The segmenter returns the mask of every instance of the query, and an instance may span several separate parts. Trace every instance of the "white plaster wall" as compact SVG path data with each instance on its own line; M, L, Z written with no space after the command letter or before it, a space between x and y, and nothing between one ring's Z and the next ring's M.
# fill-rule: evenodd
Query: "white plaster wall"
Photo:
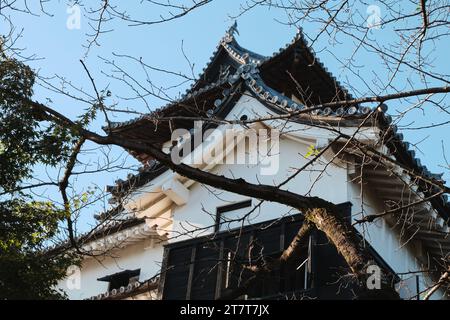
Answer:
M190 195L188 204L174 208L174 234L182 234L199 227L212 227L199 233L188 234L173 241L179 241L193 236L204 235L212 232L215 220L216 208L225 205L248 199L250 197L243 196L213 188L196 183L190 189ZM283 137L280 142L280 168L277 174L273 176L262 176L258 166L241 164L231 165L219 165L211 172L228 177L242 178L249 182L273 185L277 185L293 174L295 170L301 167L309 160L303 157L307 152L308 146ZM325 160L312 167L312 171L306 171L301 173L282 188L300 194L308 194L312 196L319 196L334 203L347 202L346 169L330 164L324 173L320 174L324 167ZM250 215L248 223L254 223L282 217L286 215L299 213L291 208L274 202L264 202L262 206ZM252 204L255 205L259 203L259 199L253 199ZM242 209L244 214L251 211Z
M188 204L174 208L174 233L177 237L176 241L213 232L217 207L249 199L248 197L216 189L196 183L190 189L190 196ZM273 153L270 161L279 161L278 170L275 175L267 175L261 174L261 164L219 164L210 172L232 178L242 178L249 182L259 184L276 185L281 183L309 161L305 156L308 152L309 143L296 141L282 134L288 132L293 129L288 126L280 129L281 135L278 154ZM324 169L329 160L323 158L281 188L303 195L319 196L331 202L338 203L346 202L348 198L346 185L347 177L346 167L330 164ZM243 95L229 114L226 119L230 120L238 119L243 115L247 115L248 119L262 117L274 114L251 96ZM254 223L277 218L292 214L299 213L291 208L278 203L264 202L257 210L250 215L246 223ZM202 232L186 233L186 230L193 230L198 227L202 228ZM259 199L253 199L252 204L255 205L259 203ZM244 214L251 210L241 209ZM313 128L305 128L304 130L314 130Z
M84 260L81 269L81 276L79 289L68 289L67 283L67 279L60 282L59 287L65 291L70 299L86 299L108 291L108 283L96 280L99 278L129 269L130 270L141 269L139 281L144 281L160 273L163 248L160 243L154 247L146 248L150 243L147 241L143 241L124 248L119 251L113 252L104 257L88 258Z

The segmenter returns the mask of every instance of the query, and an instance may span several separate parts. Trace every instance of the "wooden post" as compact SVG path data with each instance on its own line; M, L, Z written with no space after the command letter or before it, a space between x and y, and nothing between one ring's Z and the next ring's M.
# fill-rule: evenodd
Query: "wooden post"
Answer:
M157 296L158 300L162 300L164 297L164 287L166 276L168 265L169 251L171 250L165 246L164 250L162 262L161 272L158 287L158 291Z
M195 262L196 252L197 247L195 246L192 247L189 269L188 281L186 293L186 300L190 300L191 296L192 285L193 281L194 273Z
M217 273L216 282L215 295L215 299L218 299L221 295L222 286L223 280L223 271L224 261L223 263L224 255L224 240L222 239L220 243L219 254L219 262L217 268L218 268Z

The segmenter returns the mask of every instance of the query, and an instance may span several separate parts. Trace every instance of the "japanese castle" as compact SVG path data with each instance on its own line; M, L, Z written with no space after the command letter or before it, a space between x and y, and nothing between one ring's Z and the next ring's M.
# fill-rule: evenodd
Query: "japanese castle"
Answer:
M374 109L354 104L332 106L331 102L353 99L351 95L331 74L314 53L301 32L287 45L271 56L262 56L237 44L235 24L226 32L199 78L180 99L139 118L109 126L107 132L126 139L134 139L156 146L167 153L173 148L172 133L177 129L185 129L192 134L196 126L195 119L212 119L202 125L214 135L230 128L239 134L239 120L266 118L271 120L250 123L249 127L257 129L278 129L280 133L275 152L267 152L265 161L249 164L230 164L222 159L239 147L237 143L223 152L211 153L212 144L203 142L187 151L200 157L207 152L213 160L196 162L193 166L203 171L260 184L276 185L299 194L320 197L339 206L342 216L351 222L375 261L391 273L392 282L402 299L421 299L424 291L436 282L444 270L450 250L449 226L450 204L444 195L433 196L436 192L434 185L444 183L441 175L433 174L415 157L415 153L397 129L383 104ZM262 260L276 258L287 248L303 223L302 213L278 203L264 201L216 189L179 175L144 153L130 152L142 165L138 174L131 174L106 189L111 195L112 209L95 217L101 226L82 238L82 249L95 255L83 257L78 287L70 287L70 280L61 281L60 286L71 299L219 299L250 277L244 265L258 265ZM322 231L314 230L299 257L277 269L248 290L238 299L354 299L356 294L348 283L349 271L344 260ZM371 157L336 137L343 134L372 147L380 157ZM392 211L400 206L406 207L398 212L384 215L370 223L354 223L369 215ZM432 295L432 299L447 299L448 295L443 287ZM276 159L277 167L273 174L263 174L261 169L272 165ZM226 144L227 134L214 143ZM301 112L305 107L322 106L307 112ZM244 137L242 141L245 150L251 147ZM293 176L294 172L309 163L305 170ZM189 135L176 142L181 144L190 139ZM418 179L415 174L423 175L427 179ZM275 139L268 134L266 141ZM285 117L297 111L295 116Z

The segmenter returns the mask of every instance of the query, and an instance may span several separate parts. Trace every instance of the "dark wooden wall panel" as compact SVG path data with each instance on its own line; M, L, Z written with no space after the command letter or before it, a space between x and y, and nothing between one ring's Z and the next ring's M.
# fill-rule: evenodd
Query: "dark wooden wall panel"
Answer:
M216 281L219 262L219 253L220 247L209 245L207 244L202 246L198 245L195 261L195 265L192 282L190 299L212 299L215 294Z
M209 237L202 237L171 244L165 247L165 261L162 268L160 294L163 299L215 299L227 288L235 288L252 275L249 271L243 270L242 265L247 264L251 261L252 265L257 265L269 260L278 258L282 251L289 245L301 226L304 217L300 214L276 220L268 221L245 227L241 230L225 231L215 234L213 238ZM321 298L326 299L347 297L348 292L343 292L337 297L338 286L336 282L340 276L347 273L346 265L344 260L322 232L316 231L311 235L309 243L305 244L303 254L280 269L274 270L264 278L260 279L257 283L248 293L249 298L266 298L281 299L299 297ZM339 206L344 217L350 218L351 206L348 202Z
M182 300L186 299L186 295L189 275L190 259L192 251L192 247L184 247L180 248L173 248L169 250L168 254L168 258L167 265L164 269L168 270L165 274L165 280L163 298L165 299L178 300Z

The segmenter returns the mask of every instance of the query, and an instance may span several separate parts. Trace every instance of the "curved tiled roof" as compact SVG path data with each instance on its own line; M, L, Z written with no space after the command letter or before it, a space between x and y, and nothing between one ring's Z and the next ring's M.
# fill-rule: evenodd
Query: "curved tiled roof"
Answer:
M120 207L112 210L106 217L110 219L96 217L96 219L102 222L98 224L90 230L77 236L76 241L82 246L88 243L122 231L145 223L145 219L141 218L137 218L132 214L127 213ZM69 240L65 240L45 248L48 254L50 254L62 250L71 250L71 244Z
M134 297L140 294L147 292L149 293L157 290L159 282L159 276L157 276L142 282L137 281L133 283L131 283L126 286L121 286L120 288L116 289L109 290L105 292L91 297L84 300L120 300Z
M352 97L345 88L343 88L333 75L328 71L311 50L308 46L307 40L305 39L301 30L299 30L293 40L283 48L281 48L270 57L266 57L253 52L240 46L235 39L234 35L237 26L235 23L226 33L220 42L202 73L198 75L199 80L191 86L181 98L161 107L150 113L128 121L122 122L111 123L109 127L103 127L107 131L114 131L134 124L142 120L154 118L163 114L165 110L171 107L175 107L180 104L200 96L204 93L221 86L228 81L233 83L232 79L242 74L242 70L212 82L202 85L201 79L207 78L207 75L219 61L217 61L221 53L225 51L230 58L237 63L237 69L244 68L243 70L250 68L254 69L254 73L260 73L262 68L267 66L284 53L293 48L300 47L306 50L313 58L315 63L324 73L331 82L337 84L342 91L345 92L347 99L351 99ZM265 90L269 92L275 91L265 84ZM349 111L354 114L354 107ZM346 113L341 110L337 113ZM329 112L327 108L325 114Z
M312 64L317 65L326 75L330 79L336 84L338 88L344 92L348 100L353 99L353 97L348 91L336 78L320 60L320 59L314 52L313 48L309 45L307 40L304 35L302 28L299 28L295 36L290 43L287 43L283 49L283 47L273 53L271 56L266 58L261 64L261 68L263 68L267 65L273 63L275 59L279 58L282 54L290 49L304 49L310 53L313 58Z
M246 86L260 99L265 101L278 108L280 112L285 112L306 111L308 108L304 104L298 103L267 85L260 76L259 72L254 69L256 71L242 72L240 75L245 81ZM311 108L309 115L313 116L332 117L339 117L339 118L363 116L368 114L372 111L371 108L365 107L360 107L356 105L353 105L348 107L340 107L336 109L333 109L329 107L320 108Z
M214 89L220 88L224 84L227 82L227 79L222 79L210 84L197 90L190 92L183 96L179 99L165 105L149 113L133 119L123 122L111 122L108 126L104 126L103 129L107 132L114 131L118 129L122 129L129 126L133 125L138 122L142 120L154 119L154 118L159 116L163 116L165 111L172 107L176 107L180 104L189 100L193 100L203 94L209 92Z

